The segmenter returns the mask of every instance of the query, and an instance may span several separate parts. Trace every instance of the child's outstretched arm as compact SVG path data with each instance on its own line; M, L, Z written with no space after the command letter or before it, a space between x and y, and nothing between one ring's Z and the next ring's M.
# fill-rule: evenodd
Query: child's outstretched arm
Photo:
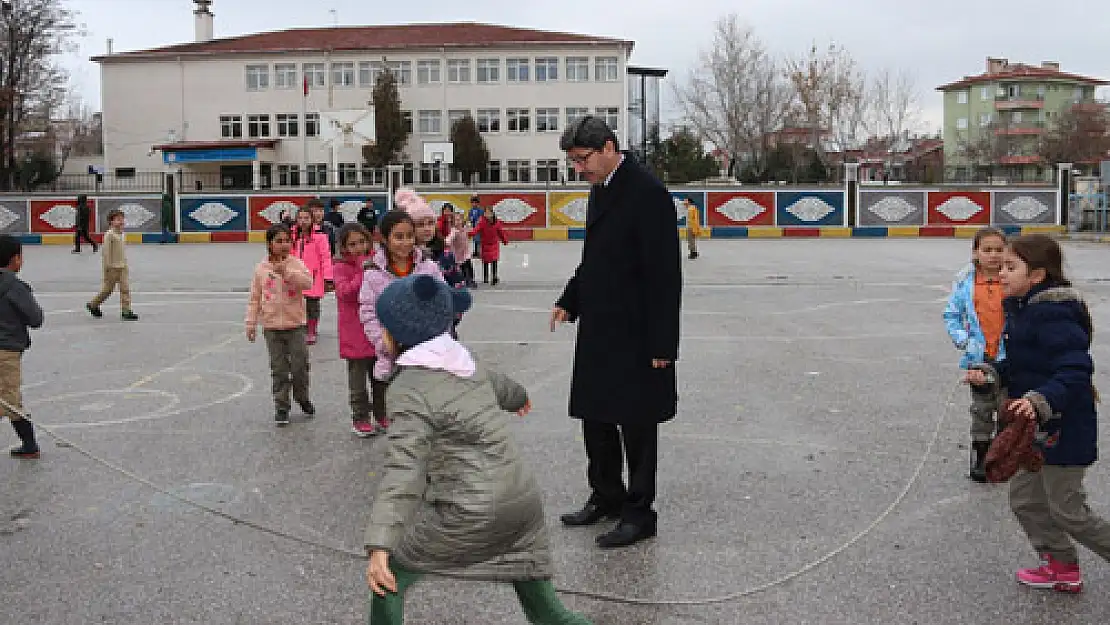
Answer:
M520 384L506 375L490 370L488 374L492 384L500 407L505 411L523 414L530 405L527 390Z
M245 319L245 328L247 339L251 342L255 341L259 316L261 310L262 290L259 277L255 275L252 280Z

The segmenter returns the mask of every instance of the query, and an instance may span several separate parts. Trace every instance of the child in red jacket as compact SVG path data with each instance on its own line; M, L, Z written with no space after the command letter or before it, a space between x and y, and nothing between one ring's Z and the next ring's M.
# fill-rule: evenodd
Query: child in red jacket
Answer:
M477 225L471 234L480 237L480 255L483 266L483 282L495 286L499 284L498 267L501 245L507 245L508 241L501 224L492 207L485 207L483 216L479 220ZM492 267L492 283L490 279L490 271Z

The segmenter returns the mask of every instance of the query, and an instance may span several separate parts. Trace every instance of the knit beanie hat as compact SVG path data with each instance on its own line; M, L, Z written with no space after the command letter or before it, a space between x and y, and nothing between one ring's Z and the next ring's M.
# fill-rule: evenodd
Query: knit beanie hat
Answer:
M406 187L402 187L395 192L394 201L394 205L401 210L406 211L414 221L418 221L422 219L429 218L435 219L436 215L428 204L414 189Z
M456 316L466 312L471 304L471 296L467 291L452 289L444 282L428 275L420 274L395 280L380 295L376 303L376 312L382 327L390 333L397 344L406 347L413 347L446 333L451 329Z

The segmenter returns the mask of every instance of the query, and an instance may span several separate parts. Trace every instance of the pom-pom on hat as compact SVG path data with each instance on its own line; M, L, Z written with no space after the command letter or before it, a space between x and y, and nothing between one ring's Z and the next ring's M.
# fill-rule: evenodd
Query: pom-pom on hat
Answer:
M422 219L429 218L435 219L436 215L428 204L414 189L406 187L402 187L395 192L394 199L394 205L401 210L406 211L414 221L418 221Z
M452 289L445 283L429 275L420 274L393 281L382 293L376 303L376 310L380 323L400 346L413 347L444 334L450 330L456 316L466 312L471 304L471 297L468 291Z

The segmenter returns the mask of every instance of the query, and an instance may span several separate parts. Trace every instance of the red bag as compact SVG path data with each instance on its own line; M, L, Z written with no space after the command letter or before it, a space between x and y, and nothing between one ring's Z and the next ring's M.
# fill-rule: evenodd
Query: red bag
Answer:
M1035 445L1035 438L1038 427L1036 421L1017 417L1013 412L1012 407L1016 400L1005 400L999 413L999 421L1005 427L993 440L985 459L985 469L988 481L994 483L1007 482L1020 468L1032 472L1038 472L1044 464L1043 452Z

